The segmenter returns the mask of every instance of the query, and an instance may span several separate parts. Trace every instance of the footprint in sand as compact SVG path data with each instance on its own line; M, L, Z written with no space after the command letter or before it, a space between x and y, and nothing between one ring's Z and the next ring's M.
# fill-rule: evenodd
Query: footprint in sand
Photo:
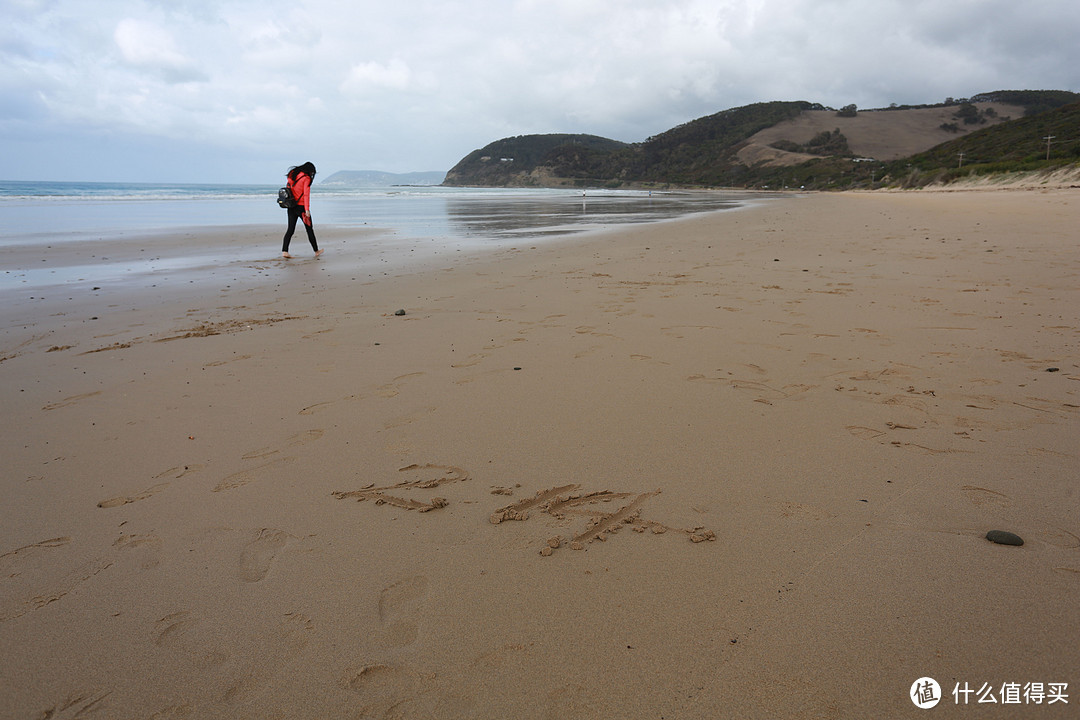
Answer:
M286 545L290 536L282 530L264 528L259 530L255 538L246 545L241 553L239 565L239 577L246 582L258 582L265 578L275 557Z
M403 382L423 375L423 372L415 372L396 377L391 382L381 386L376 390L376 394L385 398L391 398L397 396L400 392Z
M481 363L487 357L487 353L474 353L463 360L451 364L451 368L462 368L474 366Z
M400 581L384 589L380 595L378 609L379 618L384 630L386 644L391 647L402 647L413 643L418 635L418 623L422 604L427 595L428 580L423 576L414 576Z
M581 335L590 335L598 337L621 339L616 335L599 331L595 326L580 326L575 329L575 333Z
M139 501L144 500L165 489L169 483L162 483L151 487L133 496L120 496L101 501L97 505L98 508L112 508Z
M985 507L988 509L1003 509L1009 505L1009 497L1003 493L997 491L975 486L965 485L962 489L964 496L977 507Z
M194 713L190 705L184 704L182 705L171 705L156 711L150 716L152 720L184 720L193 717Z
M162 542L158 536L151 534L123 534L113 543L113 547L123 552L118 558L118 563L121 558L138 563L140 570L147 570L156 567L160 564L160 554Z
M600 345L593 345L574 354L574 359L581 359L589 356L604 348Z
M33 593L41 588L41 584L52 580L48 559L54 549L65 547L71 542L71 537L56 537L24 546L0 555L0 578L4 579L4 591L0 596L0 622L17 617L35 608L31 605L34 600L19 601L15 597L19 590L23 590L22 595L37 599Z
M81 693L73 693L64 700L44 710L35 717L45 720L75 720L79 718L83 718L96 713L104 708L104 702L112 691L101 692L97 691Z
M434 674L422 676L411 668L375 662L362 666L359 670L349 669L339 681L340 688L356 694L358 705L356 709L360 718L419 718L424 717L469 718L478 716L474 700L443 688Z
M403 717L411 716L419 678L413 672L394 666L378 663L366 665L358 670L349 670L339 683L341 687L359 695L363 704L359 709L360 717L376 717L380 718Z
M853 435L860 438L872 440L877 439L886 435L887 434L883 431L864 426L847 426L846 429Z
M428 407L411 415L400 416L391 419L383 425L385 430L389 430L411 424L437 411L438 407Z
M263 464L247 470L239 471L228 476L220 482L211 492L220 492L235 489L246 485L258 479L262 471L266 471L279 466L290 463L296 459L293 457L284 457Z
M298 415L312 415L334 404L334 401L326 401L318 403L308 406L298 411Z
M233 362L249 359L253 356L247 354L208 363L203 366L207 368L221 366Z
M298 447L320 439L324 435L324 430L320 429L311 429L291 436L277 446L270 446L251 451L242 455L242 459L246 460L253 459L260 459L280 452L282 448Z
M276 629L267 633L257 641L258 646L248 648L248 654L252 659L240 671L221 697L221 702L232 703L241 700L251 692L267 685L282 669L303 652L307 645L314 623L304 615L296 613L288 613Z
M71 537L58 537L34 543L0 555L0 572L7 574L9 568L20 560L24 559L39 550L52 548L63 547L71 542Z
M105 558L81 559L71 553L69 537L58 537L37 542L0 555L0 577L4 580L3 591L0 595L0 623L17 618L59 601L81 584L113 565L113 561Z
M181 610L162 617L155 624L153 634L153 642L155 646L163 648L171 655L179 653L186 654L195 668L203 670L220 667L229 660L230 656L228 652L206 645L206 633L196 629L201 623L195 614L186 610Z
M158 646L165 646L175 644L181 637L195 626L197 621L189 611L181 611L165 616L156 622L154 644Z
M205 464L191 464L193 465L175 466L170 468L155 475L152 479L159 479L168 476L178 479L183 477L189 474L198 472L205 468Z
M84 399L96 396L101 394L101 390L88 393L82 394L69 397L57 402L45 405L42 409L45 410L54 410L74 404Z

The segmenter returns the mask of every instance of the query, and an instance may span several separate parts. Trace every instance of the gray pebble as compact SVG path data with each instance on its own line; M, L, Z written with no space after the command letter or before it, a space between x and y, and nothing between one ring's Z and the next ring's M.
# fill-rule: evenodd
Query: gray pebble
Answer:
M986 535L986 539L998 544L1018 546L1022 546L1024 542L1022 538L1015 534L1007 531L997 530L991 530Z
M396 317L397 316L402 316L406 315L406 311L404 309L400 309L395 312Z

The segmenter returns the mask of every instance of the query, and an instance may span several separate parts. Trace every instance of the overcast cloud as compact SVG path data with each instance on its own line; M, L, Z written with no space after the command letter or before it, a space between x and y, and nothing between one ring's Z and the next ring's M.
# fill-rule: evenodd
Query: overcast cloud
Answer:
M0 28L0 179L277 183L286 166L312 160L324 176L341 169L447 170L467 153L501 137L530 133L583 132L634 142L706 114L763 100L804 100L839 107L853 102L863 108L930 102L999 89L1080 89L1080 4L1073 0L406 0L391 2L326 0L2 0L4 22Z

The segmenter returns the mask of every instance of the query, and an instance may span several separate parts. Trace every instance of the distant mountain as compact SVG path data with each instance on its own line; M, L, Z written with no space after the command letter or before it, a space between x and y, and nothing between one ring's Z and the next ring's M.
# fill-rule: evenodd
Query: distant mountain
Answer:
M447 173L440 171L401 173L403 174L367 170L369 171L338 171L317 184L324 185L332 185L350 187L383 187L399 185L415 185L420 186L441 185Z
M726 187L801 186L824 189L870 185L887 177L896 183L898 162L924 152L928 158L917 163L921 173L931 173L928 164L942 159L928 154L934 147L944 147L1055 112L1080 100L1080 94L1064 91L998 91L964 99L949 98L943 103L859 111L853 104L839 110L804 101L760 103L727 110L689 122L638 143L624 143L592 135L530 135L501 139L467 155L447 173L444 184L481 186ZM1048 162L1080 162L1075 132L1061 130Z

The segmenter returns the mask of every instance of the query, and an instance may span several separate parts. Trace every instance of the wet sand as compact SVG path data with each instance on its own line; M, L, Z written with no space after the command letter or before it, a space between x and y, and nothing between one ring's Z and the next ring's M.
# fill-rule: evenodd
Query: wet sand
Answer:
M0 710L3 717L461 717L898 717L919 712L907 696L917 677L936 677L952 713L954 684L1065 683L1080 688L1080 522L1077 518L1080 340L1080 193L1051 191L815 195L719 214L483 253L448 253L403 267L345 268L332 254L372 251L359 231L327 232L323 259L295 240L298 260L247 260L157 283L146 280L10 296L0 316L5 501L0 533ZM1066 717L1079 699L1064 705L994 705L993 717ZM996 545L983 537L994 528L1021 535L1023 547ZM231 231L211 229L188 243L244 242Z

